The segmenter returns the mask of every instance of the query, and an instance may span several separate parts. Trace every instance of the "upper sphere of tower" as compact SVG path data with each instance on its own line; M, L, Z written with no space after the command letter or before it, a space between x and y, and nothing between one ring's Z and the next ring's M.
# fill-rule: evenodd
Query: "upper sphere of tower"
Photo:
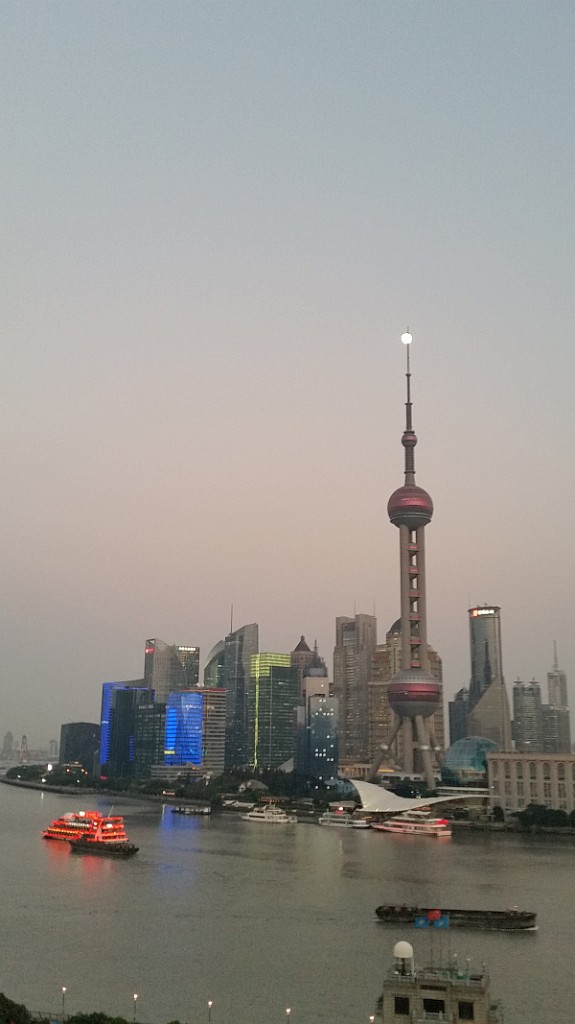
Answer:
M421 526L427 525L431 520L433 513L433 503L431 497L424 489L413 484L405 484L394 492L389 499L387 508L389 517L392 523L397 526L405 525L410 529L416 529Z

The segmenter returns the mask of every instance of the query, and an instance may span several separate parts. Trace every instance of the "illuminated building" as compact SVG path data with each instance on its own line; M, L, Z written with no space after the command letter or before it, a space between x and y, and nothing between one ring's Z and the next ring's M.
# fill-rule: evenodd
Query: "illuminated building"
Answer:
M368 756L369 738L369 684L372 673L372 663L377 643L377 621L373 615L358 614L353 618L342 616L336 618L336 642L334 650L334 665L333 694L339 701L339 750L341 759L365 760Z
M60 761L68 763L79 763L91 774L95 771L97 763L100 744L100 725L92 723L77 722L62 724L60 732Z
M415 448L417 440L412 424L411 379L409 353L412 339L410 334L403 334L402 340L406 346L407 362L406 380L407 384L406 423L402 438L404 450L404 484L392 494L388 502L388 514L392 524L398 527L400 547L401 643L401 666L387 687L388 700L395 717L392 729L372 767L369 778L375 778L380 765L401 728L403 744L402 767L408 774L413 774L417 756L421 761L426 783L431 790L436 786L430 748L439 749L430 719L442 704L442 687L433 677L430 670L427 636L427 620L425 574L425 527L430 523L433 513L433 504L429 494L415 483Z
M196 646L186 646L170 645L159 639L146 640L145 651L144 681L146 687L154 690L157 702L164 703L169 693L181 691L199 685L199 669L200 649Z
M277 768L294 757L295 751L296 709L299 699L296 677L289 654L262 653L251 656L250 673L247 692L247 764L256 769L262 770Z
M164 755L165 739L166 703L155 703L153 704L142 704L136 708L135 719L134 770L138 778L150 778L152 766L163 763Z
M110 745L112 722L113 699L115 691L119 689L130 689L136 687L143 687L145 681L141 680L128 680L130 681L104 683L102 687L101 713L100 724L100 744L99 763L101 769L108 764L110 753Z
M511 724L508 697L503 674L502 659L500 615L500 606L483 605L468 610L470 633L471 675L469 691L469 704L467 720L467 735L491 738L501 751L511 750Z
M338 699L330 695L330 685L325 664L315 650L312 654L313 660L306 665L304 676L298 686L303 702L297 709L298 718L296 770L302 774L324 782L337 777L339 760L338 751Z
M224 769L226 705L226 690L198 687L187 691L169 694L166 703L164 760L165 765L188 765L219 775Z
M259 629L257 624L253 623L230 632L225 638L223 687L228 691L226 710L226 768L235 768L243 766L249 761L248 748L247 691L250 675L251 658L259 651Z
M153 705L154 695L152 690L145 688L112 683L104 684L103 691L101 732L100 739L100 768L103 775L109 777L125 777L135 775L135 740L137 708L142 704Z

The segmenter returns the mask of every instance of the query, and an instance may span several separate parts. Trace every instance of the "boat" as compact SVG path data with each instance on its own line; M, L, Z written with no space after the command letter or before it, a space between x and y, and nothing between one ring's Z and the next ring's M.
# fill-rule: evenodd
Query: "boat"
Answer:
M80 811L67 813L52 821L51 825L42 832L42 837L46 839L64 841L79 837L92 829L94 824L98 822L103 816L97 811L86 811L82 810Z
M396 906L384 904L376 908L376 915L381 922L388 924L426 927L425 918L431 925L436 920L444 919L444 926L482 930L523 931L536 929L536 912L522 911L515 907L505 910L442 909L440 912L433 908L422 908L414 906L400 905Z
M503 1011L500 1003L491 997L489 974L485 965L475 969L467 959L464 966L459 964L457 956L450 956L445 964L440 961L418 969L414 962L414 951L410 942L400 941L395 944L393 951L393 962L384 977L382 991L370 1021L377 1019L386 1024L393 1021L404 1020L419 1024L430 1021L473 1021L477 1024L503 1024Z
M362 818L356 818L352 815L344 811L325 811L318 819L318 824L322 826L352 829L365 829L369 828L369 822Z
M261 822L269 824L293 824L298 822L296 814L289 814L284 810L280 808L272 806L266 806L264 807L255 807L247 813L241 815L241 820L253 822Z
M409 835L419 835L440 838L450 837L452 835L449 820L442 818L432 818L429 811L419 810L412 810L382 821L371 822L371 828L376 830Z
M172 807L172 813L175 814L191 816L194 815L211 815L211 806L208 805L204 806L199 806L185 805L183 806Z
M100 819L89 832L78 837L68 839L72 852L105 856L128 857L132 856L138 852L138 847L130 843L125 828L123 818L119 816L100 817Z

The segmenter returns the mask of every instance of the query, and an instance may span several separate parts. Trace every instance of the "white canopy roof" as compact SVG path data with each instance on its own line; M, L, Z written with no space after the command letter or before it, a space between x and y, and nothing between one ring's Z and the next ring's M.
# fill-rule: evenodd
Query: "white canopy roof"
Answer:
M469 795L463 790L461 795L453 795L429 798L403 798L377 785L357 780L349 780L357 791L360 798L363 810L367 812L392 813L400 813L406 811L429 806L439 803L444 803L456 800L469 799Z

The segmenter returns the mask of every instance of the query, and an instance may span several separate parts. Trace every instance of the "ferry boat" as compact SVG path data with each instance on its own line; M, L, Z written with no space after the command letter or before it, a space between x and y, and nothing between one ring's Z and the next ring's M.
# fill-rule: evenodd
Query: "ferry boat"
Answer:
M465 966L460 965L456 956L449 957L446 964L438 963L416 969L414 962L414 949L408 941L398 941L393 948L394 961L383 980L383 989L376 1006L377 1019L386 1024L393 1021L404 1020L419 1024L430 1021L473 1021L477 1024L503 1024L503 1011L500 1003L491 997L489 974L484 964L475 970L466 959ZM375 1013L371 1020L376 1019Z
M440 838L450 837L452 833L448 819L430 817L429 811L413 810L401 814L396 817L378 822L371 822L371 828L376 830L411 835L419 835Z
M255 807L247 813L241 815L241 820L253 822L262 822L268 824L293 824L298 822L296 814L289 814L284 810L280 808L272 806L265 806L263 807Z
M365 829L369 828L369 822L361 818L355 818L350 814L344 811L325 811L318 819L318 824L322 826L351 829Z
M46 839L66 841L72 838L77 838L93 829L93 826L103 817L98 811L86 811L82 810L75 812L69 812L54 820L50 826L42 832L42 837Z
M125 828L123 818L119 816L100 817L100 819L89 832L78 837L68 839L72 851L78 853L86 853L96 855L129 857L138 852L138 847L130 843Z
M536 912L522 911L515 907L505 910L447 909L438 910L405 905L384 905L376 907L375 913L383 924L403 925L413 927L417 921L423 924L422 919L427 919L431 924L438 914L451 927L484 930L515 931L536 931Z

